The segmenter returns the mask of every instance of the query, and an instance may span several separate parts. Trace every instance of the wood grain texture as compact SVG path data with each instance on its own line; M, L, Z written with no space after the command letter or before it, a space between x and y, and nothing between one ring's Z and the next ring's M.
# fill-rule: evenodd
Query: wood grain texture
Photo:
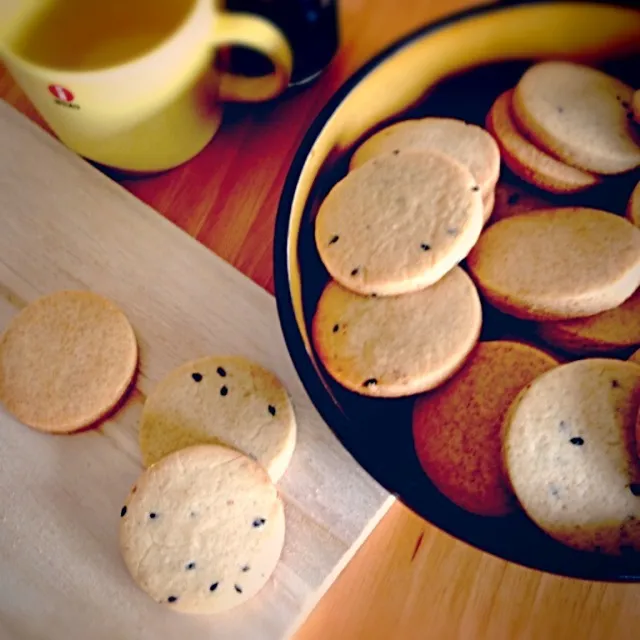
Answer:
M90 289L113 300L126 313L136 332L140 348L139 372L131 398L99 429L63 438L42 434L21 425L0 407L0 630L4 625L14 637L51 640L81 638L192 638L281 640L298 625L394 500L352 460L313 408L298 379L281 336L273 297L54 140L5 103L0 103L0 327L36 296L63 289ZM242 354L276 373L291 393L298 422L297 446L290 467L278 485L285 504L287 529L284 552L273 578L257 597L241 608L212 618L179 616L153 602L134 585L120 559L117 538L120 505L142 468L136 428L144 398L165 374L183 362L209 354Z
M511 565L480 552L444 534L396 503L299 631L295 640L324 640L329 637L350 640L432 639L459 640L632 640L640 635L640 586L588 583L553 577ZM309 88L268 105L227 107L223 127L201 155L178 169L156 177L121 181L131 191L268 290L273 291L272 268L272 233L279 194L290 163L303 134L326 101L346 77L389 43L423 24L478 2L469 0L340 0L342 49L327 73ZM42 121L7 74L0 69L0 95L42 125Z

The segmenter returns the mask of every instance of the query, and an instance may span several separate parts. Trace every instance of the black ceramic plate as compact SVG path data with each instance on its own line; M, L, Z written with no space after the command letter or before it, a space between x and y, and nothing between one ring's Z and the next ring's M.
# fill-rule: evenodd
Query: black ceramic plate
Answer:
M634 86L640 88L640 13L632 9L600 4L542 2L513 7L497 6L472 10L423 28L386 50L346 82L316 119L301 145L290 170L279 207L275 243L276 296L285 339L298 372L315 406L351 454L375 479L426 520L454 536L492 554L526 566L563 575L599 580L640 581L640 556L635 554L612 557L575 551L560 544L541 532L522 512L503 518L485 518L463 511L438 492L421 469L415 453L411 429L412 399L390 400L365 398L347 391L331 379L317 359L310 342L310 325L315 307L328 276L319 259L313 239L313 219L319 203L329 190L346 172L347 163L354 146L373 131L401 119L431 115L455 117L482 125L491 103L503 90L514 86L523 72L534 60L545 58L568 58L586 61L609 71ZM612 180L585 196L554 199L561 204L584 204L622 212L637 174ZM526 324L511 320L485 306L483 339L529 332ZM524 189L531 189L504 171L503 179Z

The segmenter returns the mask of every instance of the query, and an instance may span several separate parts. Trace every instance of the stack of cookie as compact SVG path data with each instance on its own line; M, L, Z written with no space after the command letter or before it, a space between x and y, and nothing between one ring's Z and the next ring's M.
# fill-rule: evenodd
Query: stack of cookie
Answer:
M141 418L139 434L143 460L148 469L134 485L121 511L120 539L123 558L135 582L155 600L175 610L190 613L217 613L239 606L259 592L273 574L284 546L285 528L284 509L275 484L287 470L296 444L296 420L288 393L274 374L242 357L216 356L188 362L168 374L147 398Z
M479 297L468 275L458 265L470 253L491 213L500 165L499 149L491 135L479 127L452 119L429 118L395 124L368 139L353 155L348 175L331 190L319 209L315 227L315 239L320 256L332 279L321 296L313 324L314 342L320 357L331 375L350 390L369 396L398 397L433 389L457 371L479 338L482 319Z
M266 584L276 567L284 545L285 529L284 508L275 485L290 464L296 441L296 420L289 395L274 374L242 357L208 357L182 365L168 375L146 400L140 424L140 444L146 469L134 486L121 510L120 542L123 558L135 582L153 598L179 612L214 613L230 609L247 601ZM22 422L46 433L72 433L96 424L122 401L136 374L138 349L135 333L125 315L109 300L88 291L61 291L30 303L11 323L0 339L0 401Z

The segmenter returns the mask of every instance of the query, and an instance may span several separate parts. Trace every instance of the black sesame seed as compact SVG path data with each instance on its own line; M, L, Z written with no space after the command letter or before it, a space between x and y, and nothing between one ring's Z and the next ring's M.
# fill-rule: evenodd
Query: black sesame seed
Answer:
M620 386L620 384L618 380L614 379L611 382L612 389L613 388L619 388Z
M373 378L371 378L364 381L363 384L364 387L368 387L377 385L377 379Z
M271 416L275 416L276 414L276 409L273 405L269 405L268 408L268 410Z
M201 382L203 378L202 374L197 372L196 372L192 374L192 379L196 382Z
M235 591L240 594L242 593L242 589L238 584L234 585Z
M377 298L377 296L378 298L377 293L371 293L370 297L375 298Z
M509 196L507 201L509 205L513 205L517 203L520 199L520 194L516 193L514 193Z
M458 235L458 229L456 228L447 228L446 233L449 235L454 237Z
M254 528L257 528L263 526L266 522L267 521L263 518L258 518L254 520L252 524Z
M167 600L169 603L173 603L177 601L179 599L175 596L169 596L167 599Z
M337 333L339 330L339 324L335 324L333 327L333 333Z
M228 394L228 390L227 386L223 385L220 390L220 394L221 396L225 396Z
M189 562L186 566L185 568L188 570L192 570L195 569L195 562Z
M195 517L197 516L197 513L193 511L190 512L190 517L194 518Z
M210 591L213 592L218 588L219 583L217 582L213 583L212 583L209 588Z
M246 566L243 566L241 570L243 571L241 572L248 572L250 569L249 565L244 565Z
M637 497L640 497L640 483L632 483L628 486L632 494Z
M359 272L359 268L354 268L351 272L351 276L356 276Z
M569 441L572 445L581 446L584 444L584 439L581 437L571 437Z
M396 155L397 155L401 152L400 151L399 149L395 149L394 151L393 149L393 154Z
M120 516L123 517L126 515L127 511L127 507L126 505L122 507Z
M477 185L476 185L472 187L472 191L474 192L478 192L480 189L481 188Z
M155 519L157 516L158 515L154 512L150 512L149 514L149 518L151 519Z
M236 502L232 499L228 499L226 502L226 505L229 506L233 506L235 503Z
M337 235L333 235L335 236L332 236L329 242L329 245L335 244L339 239L339 236Z
M221 377L226 377L227 374L225 369L221 367L218 367L216 371L217 371L217 374Z
M564 112L564 108L560 106L558 106L557 109L558 113L562 113Z
M431 249L430 245L423 243L420 246L423 251L428 251Z

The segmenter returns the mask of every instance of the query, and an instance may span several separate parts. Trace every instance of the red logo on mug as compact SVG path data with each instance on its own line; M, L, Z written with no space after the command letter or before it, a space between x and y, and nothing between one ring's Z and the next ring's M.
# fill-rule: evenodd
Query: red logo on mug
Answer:
M64 102L71 103L74 99L74 94L67 89L59 85L51 85L47 88L51 94L58 99Z

